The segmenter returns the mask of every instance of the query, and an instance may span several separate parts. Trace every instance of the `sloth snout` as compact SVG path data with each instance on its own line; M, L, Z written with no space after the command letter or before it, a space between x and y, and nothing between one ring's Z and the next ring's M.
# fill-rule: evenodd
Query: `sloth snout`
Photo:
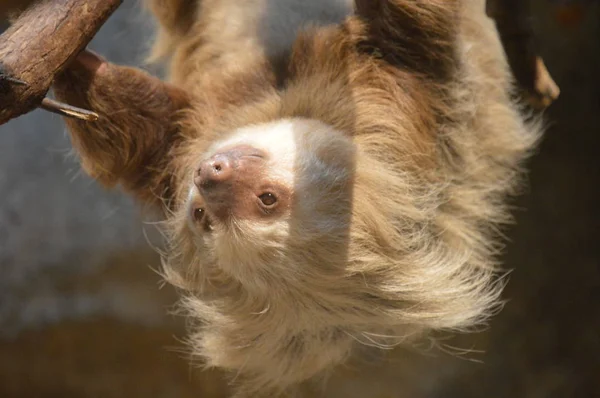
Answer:
M260 166L266 155L263 151L247 145L237 145L221 151L209 158L201 162L196 171L194 183L202 192L207 192L218 185L224 185L224 183L232 183L235 178L252 179L259 170Z
M202 190L210 189L220 183L225 182L231 179L233 174L233 166L234 160L231 155L224 153L214 155L214 156L202 162L201 163L198 168L194 180L195 185Z
M264 152L247 145L237 145L228 148L224 148L209 158L202 161L198 166L195 173L193 182L204 202L204 208L213 220L226 220L229 216L244 217L253 212L257 206L257 195L263 191L256 193L256 185L259 184L266 156Z

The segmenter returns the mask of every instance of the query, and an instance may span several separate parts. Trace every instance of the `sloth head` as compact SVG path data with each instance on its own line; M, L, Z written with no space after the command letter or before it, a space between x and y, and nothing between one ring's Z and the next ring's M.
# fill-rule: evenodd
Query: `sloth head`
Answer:
M299 118L292 118L238 128L203 151L182 182L182 191L186 196L179 210L175 225L179 226L180 236L194 247L194 264L201 268L212 267L252 290L267 294L272 293L276 282L298 284L316 272L339 272L347 256L351 214L356 150L352 141L336 130L318 121Z

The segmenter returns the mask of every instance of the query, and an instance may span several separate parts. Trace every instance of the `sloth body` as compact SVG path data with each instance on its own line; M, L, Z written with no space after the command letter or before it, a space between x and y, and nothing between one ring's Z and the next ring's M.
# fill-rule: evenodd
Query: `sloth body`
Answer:
M499 248L497 227L508 220L505 199L518 185L522 164L541 134L536 125L526 123L511 95L512 79L493 21L486 17L483 0L364 0L292 1L150 1L150 5L160 24L153 57L169 59L169 84L136 69L113 65L86 51L56 81L55 92L60 99L96 110L102 118L94 123L66 120L85 171L109 187L119 183L141 201L158 207L164 203L167 244L164 265L165 278L183 291L182 305L194 325L189 339L194 352L208 365L235 373L240 394L269 396L325 375L366 345L375 350L414 339L432 330L465 330L483 321L496 309L502 285L496 277L494 256Z

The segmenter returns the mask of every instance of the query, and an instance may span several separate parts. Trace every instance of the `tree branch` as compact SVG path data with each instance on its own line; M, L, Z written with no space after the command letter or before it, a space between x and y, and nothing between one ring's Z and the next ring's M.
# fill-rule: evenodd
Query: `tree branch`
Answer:
M123 0L40 0L35 2L26 10L19 17L0 37L0 125L11 119L31 111L40 106L56 75L85 47Z

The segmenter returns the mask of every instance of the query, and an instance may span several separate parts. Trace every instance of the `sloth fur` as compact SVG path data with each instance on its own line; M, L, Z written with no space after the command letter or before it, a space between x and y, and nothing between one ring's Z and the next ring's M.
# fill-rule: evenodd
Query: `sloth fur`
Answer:
M102 116L98 122L67 121L73 144L87 173L107 186L120 184L142 202L165 210L164 276L182 292L182 307L191 321L190 342L193 352L208 365L232 371L241 396L273 395L324 376L362 349L376 350L410 342L432 331L464 331L480 324L499 308L502 285L495 258L502 246L500 227L509 220L508 196L518 192L525 162L542 134L538 122L528 121L513 96L513 79L493 22L485 14L484 0L327 0L247 0L155 0L148 3L159 23L152 59L169 61L168 84L135 68L113 65L89 53L82 54L55 83L59 99L91 108ZM250 146L268 154L256 178L280 185L290 201L274 217L249 216L232 209L225 221L210 216L199 226L190 214L190 202L203 205L192 179L200 161L236 144Z

